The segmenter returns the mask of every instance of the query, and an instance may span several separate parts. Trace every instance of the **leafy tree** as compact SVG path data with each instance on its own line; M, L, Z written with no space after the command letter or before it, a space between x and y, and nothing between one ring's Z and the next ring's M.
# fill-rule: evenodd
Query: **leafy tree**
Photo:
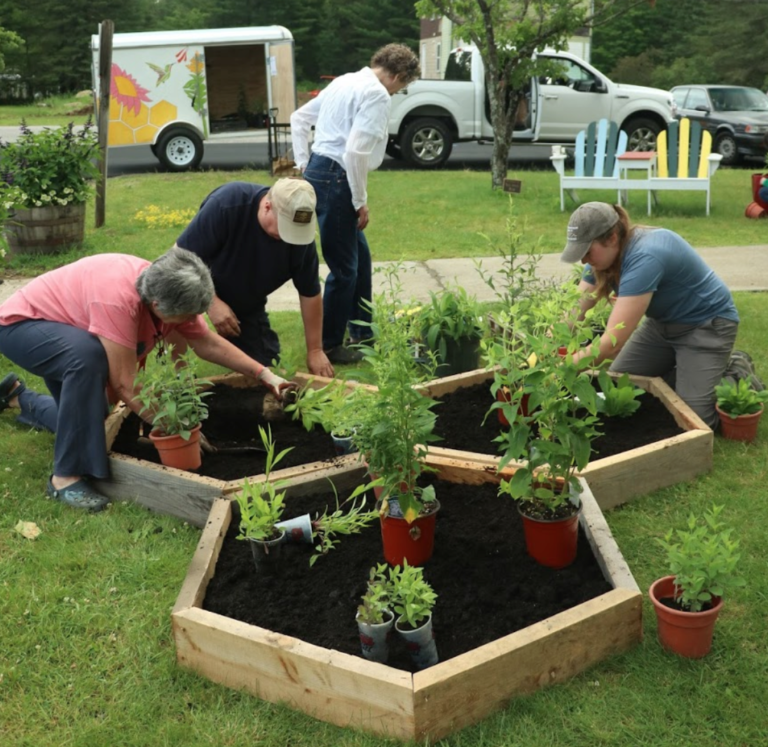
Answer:
M701 0L658 0L652 8L647 2L627 9L625 13L610 16L594 28L591 60L600 70L611 71L611 77L621 82L629 82L613 72L622 57L634 58L653 49L659 53L653 55L656 66L683 54L684 50L690 53L689 35L701 25L700 9Z
M768 85L768 7L765 2L756 2L752 0L736 0L730 3L719 0L705 0L700 10L701 21L688 39L688 56L703 62L708 75L704 82L754 86L765 90ZM676 57L684 58L686 52L682 49ZM678 80L675 84L687 83L687 80ZM699 81L705 80L699 75Z
M491 164L493 188L501 187L507 174L507 163L517 112L524 98L530 79L535 76L557 74L552 63L535 56L536 51L548 47L562 51L567 45L568 38L579 28L592 25L640 4L656 0L595 0L591 4L580 0L420 0L415 4L420 17L439 15L449 18L459 29L459 34L477 47L485 67L485 81L490 103L490 118L494 133L494 140Z
M664 88L687 83L716 83L749 85L764 88L768 85L768 57L765 41L768 36L768 15L765 3L752 0L658 0L654 9L640 5L594 29L592 58L595 65L611 72L611 77L622 82L640 82Z
M91 36L98 32L98 24L107 18L114 21L116 31L132 31L145 29L151 0L134 0L130 3L116 4L109 0L37 0L33 3L20 4L15 0L0 0L0 15L6 28L15 32L24 39L24 43L18 50L8 53L6 58L7 66L19 74L31 93L47 94L72 91L91 87Z
M5 54L17 50L23 43L23 39L17 34L2 27L0 27L0 73L5 69Z
M317 57L320 68L319 73L337 75L356 70L368 64L373 53L382 46L391 42L403 43L417 49L419 38L419 21L414 10L413 0L382 0L375 2L368 0L351 0L343 5L331 0L324 0L322 23L318 38L318 52Z

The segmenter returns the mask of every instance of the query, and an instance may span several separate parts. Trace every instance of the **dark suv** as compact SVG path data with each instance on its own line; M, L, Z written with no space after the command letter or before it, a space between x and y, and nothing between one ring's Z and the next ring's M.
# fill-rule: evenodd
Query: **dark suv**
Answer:
M712 134L714 151L722 155L722 165L736 164L742 156L764 157L768 146L768 96L756 88L720 85L685 85L674 87L671 91L677 108L676 118L687 117L692 120L697 120Z

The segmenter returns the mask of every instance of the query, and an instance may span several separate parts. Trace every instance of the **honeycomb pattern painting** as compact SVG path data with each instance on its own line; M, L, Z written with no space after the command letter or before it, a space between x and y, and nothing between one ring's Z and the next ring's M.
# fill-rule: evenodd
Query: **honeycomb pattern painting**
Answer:
M110 102L108 141L110 145L123 145L152 143L161 127L178 118L177 106L164 99L153 103L149 96L149 91L140 85L132 75L113 63L111 71Z

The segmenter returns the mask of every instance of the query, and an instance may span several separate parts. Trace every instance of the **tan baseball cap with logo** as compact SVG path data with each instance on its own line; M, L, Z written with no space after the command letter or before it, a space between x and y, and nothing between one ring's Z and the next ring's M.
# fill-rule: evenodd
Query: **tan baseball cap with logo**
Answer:
M316 227L316 196L313 188L306 180L299 178L285 178L275 182L270 191L270 198L276 213L278 230L281 239L287 243L295 245L306 245L314 242Z

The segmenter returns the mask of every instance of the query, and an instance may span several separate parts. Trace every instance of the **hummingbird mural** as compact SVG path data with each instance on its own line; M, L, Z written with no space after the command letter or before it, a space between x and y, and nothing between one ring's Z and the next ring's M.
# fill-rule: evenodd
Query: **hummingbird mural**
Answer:
M171 74L171 71L174 63L171 63L162 67L149 62L145 63L159 76L156 83L156 87L162 84L168 80Z

